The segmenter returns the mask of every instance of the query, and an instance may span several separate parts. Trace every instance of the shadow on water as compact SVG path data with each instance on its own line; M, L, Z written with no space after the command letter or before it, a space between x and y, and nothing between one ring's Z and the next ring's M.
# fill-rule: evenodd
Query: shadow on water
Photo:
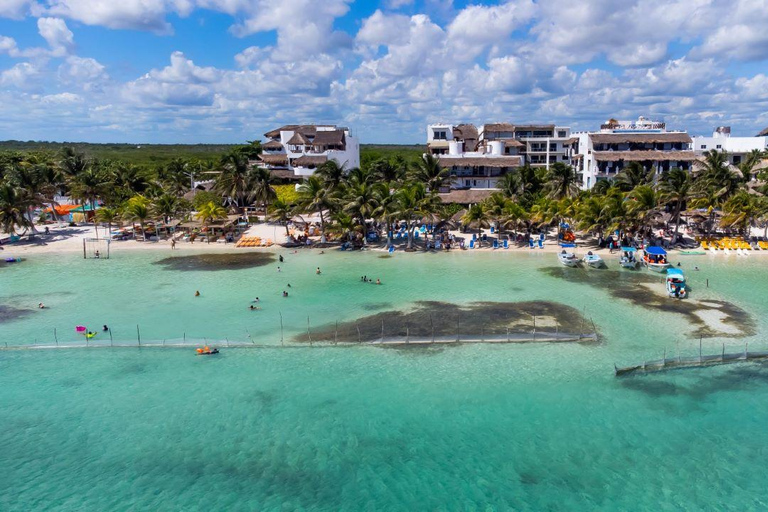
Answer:
M258 267L267 265L275 261L274 255L270 253L245 252L241 253L199 254L165 258L154 263L162 266L167 270L190 271L206 271L237 270Z
M344 323L325 325L310 329L312 341L368 342L387 337L410 337L427 338L432 336L441 337L456 336L457 332L465 336L495 335L500 336L506 334L508 329L510 333L532 333L534 317L538 318L538 328L545 331L577 334L581 332L587 333L592 331L592 324L576 309L559 303L544 301L512 302L480 302L464 305L433 301L416 302L412 309L407 311L393 310L384 311ZM306 342L310 339L306 333L295 336L295 341Z
M646 308L684 316L695 328L691 335L697 337L709 338L714 337L735 337L752 336L756 334L756 324L754 319L744 310L730 302L709 299L700 301L694 299L676 300L651 290L649 286L663 286L663 276L637 271L604 270L600 272L591 272L585 269L558 267L541 268L540 271L552 277L605 290L613 297L625 300ZM735 328L738 332L723 332L708 324L702 317L712 313L718 315L722 324Z
M653 407L658 408L670 413L683 413L703 409L703 402L717 393L747 391L768 385L768 363L750 362L727 368L719 372L712 368L687 369L665 375L657 374L640 374L627 378L617 379L616 383L620 388L636 392L643 395L652 401ZM684 404L672 399L684 399Z

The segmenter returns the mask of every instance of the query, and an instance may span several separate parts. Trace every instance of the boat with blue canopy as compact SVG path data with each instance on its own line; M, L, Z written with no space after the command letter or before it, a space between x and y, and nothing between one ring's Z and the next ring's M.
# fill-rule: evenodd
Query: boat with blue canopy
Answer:
M639 263L636 256L637 250L633 247L628 247L622 246L621 249L620 263L621 267L631 269L636 269Z
M687 292L684 274L679 268L669 268L666 272L667 277L666 280L666 286L669 297L680 298L684 298L687 296Z
M662 273L666 271L670 266L668 260L666 251L662 247L654 246L648 246L643 249L643 264L651 271Z

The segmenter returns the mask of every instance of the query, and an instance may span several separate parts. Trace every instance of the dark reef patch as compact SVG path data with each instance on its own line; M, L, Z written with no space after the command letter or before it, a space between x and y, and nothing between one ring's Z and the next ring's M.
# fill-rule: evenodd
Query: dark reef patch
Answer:
M0 304L0 324L13 321L24 317L32 313L32 309L23 309Z
M533 328L533 318L538 317L537 329L541 331L578 334L592 332L592 324L576 309L559 303L543 301L515 302L479 302L463 305L434 301L416 302L411 310L406 311L390 310L363 317L355 321L338 323L338 331L334 323L311 328L312 341L368 342L382 339L382 329L384 337L400 337L427 338L432 336L441 337L456 336L457 331L463 336L497 336L506 334L508 329L510 333L531 333ZM310 340L307 333L295 336L295 341L306 342Z
M205 254L199 254L165 258L154 263L163 266L166 270L189 271L204 271L237 270L258 267L267 265L275 261L274 255L270 253L245 252L241 253Z
M572 282L597 287L606 291L616 298L626 300L643 307L667 313L674 313L684 316L694 327L691 336L707 338L718 337L734 337L752 336L756 334L756 322L747 312L730 302L708 299L700 301L695 299L675 300L653 291L649 286L664 286L664 276L638 271L629 271L607 270L600 272L591 272L586 269L557 267L539 269L550 276ZM737 329L737 333L720 331L708 324L700 315L717 311L722 317L722 323Z

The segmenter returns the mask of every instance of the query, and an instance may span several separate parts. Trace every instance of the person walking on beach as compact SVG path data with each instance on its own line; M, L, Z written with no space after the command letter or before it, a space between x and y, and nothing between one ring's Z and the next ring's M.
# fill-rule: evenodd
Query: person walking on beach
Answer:
M174 250L176 245L176 241L172 239L171 242L171 249Z

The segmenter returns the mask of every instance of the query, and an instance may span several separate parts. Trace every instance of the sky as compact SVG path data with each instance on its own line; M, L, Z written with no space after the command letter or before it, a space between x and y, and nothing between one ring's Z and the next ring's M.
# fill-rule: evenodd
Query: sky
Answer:
M424 143L427 124L469 122L556 123L577 130L593 130L609 118L635 119L639 116L666 121L668 126L707 136L717 126L730 124L734 135L753 136L768 124L768 0L515 0L509 1L413 0L0 0L0 139L140 143L236 143L263 138L264 132L287 123L330 123L348 126L363 143Z

